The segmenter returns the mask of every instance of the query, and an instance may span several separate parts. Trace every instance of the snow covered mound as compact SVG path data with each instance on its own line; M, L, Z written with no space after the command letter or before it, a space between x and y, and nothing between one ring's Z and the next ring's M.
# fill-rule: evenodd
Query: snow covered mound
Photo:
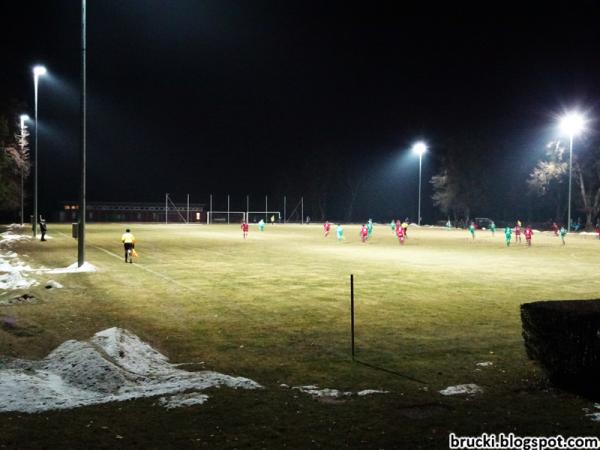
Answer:
M443 395L447 396L454 395L462 395L467 394L467 395L483 393L483 389L479 386L471 383L472 384L465 384L453 386L450 386L443 390L438 391Z
M217 388L223 385L231 388L256 389L263 388L257 383L244 377L234 377L211 371L191 372L178 369L163 355L128 331L117 328L111 328L96 334L87 341L70 340L65 342L40 361L15 360L0 366L0 412L11 411L33 413L57 409L68 409L82 406L147 397L169 395L192 391L196 393L209 388ZM189 395L160 401L168 408L177 405L200 404L208 399L208 395Z
M0 234L0 244L2 244L8 246L12 245L14 242L22 240L30 240L31 238L32 237L20 234L15 234L10 230Z
M45 270L45 272L53 274L73 273L94 272L97 270L95 266L85 261L81 267L79 267L77 262L76 262L65 268L60 268Z
M366 389L355 393L348 391L342 391L335 389L327 388L319 389L319 387L314 385L308 385L306 386L296 386L292 387L293 390L297 390L301 392L309 395L314 398L340 398L347 397L355 395L362 397L369 395L376 394L386 394L390 392L384 390ZM288 385L282 385L283 387Z

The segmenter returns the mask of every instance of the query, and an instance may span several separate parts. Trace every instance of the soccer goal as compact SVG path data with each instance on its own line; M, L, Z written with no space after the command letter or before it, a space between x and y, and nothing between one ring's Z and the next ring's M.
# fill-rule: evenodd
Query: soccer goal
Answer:
M281 213L278 211L248 211L248 223L258 223L261 219L265 221L265 223L272 223L272 217L274 223L281 223Z
M242 211L207 211L207 224L217 224L242 223L245 219L246 213Z

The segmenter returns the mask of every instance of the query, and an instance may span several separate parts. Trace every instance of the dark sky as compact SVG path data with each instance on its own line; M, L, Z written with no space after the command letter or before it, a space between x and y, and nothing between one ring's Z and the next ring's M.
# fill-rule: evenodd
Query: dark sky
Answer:
M208 194L263 197L301 194L306 190L306 155L323 152L369 171L359 212L381 217L397 209L414 216L417 184L417 159L405 155L413 140L424 137L432 147L424 162L424 181L435 172L438 159L435 146L452 136L484 135L497 157L499 178L512 167L526 173L547 136L555 115L564 108L578 105L594 114L600 93L600 8L591 2L538 3L483 2L485 7L456 2L442 8L435 2L422 2L419 9L406 6L407 2L287 1L107 0L88 2L88 116L89 200L161 201L166 191L182 202L189 191L193 201L207 201ZM78 198L77 154L79 146L79 1L69 0L5 2L0 37L2 51L1 96L25 100L33 113L32 64L44 63L52 75L40 87L40 185L45 208L57 200ZM425 214L433 214L429 199L424 201ZM390 197L403 199L401 208Z

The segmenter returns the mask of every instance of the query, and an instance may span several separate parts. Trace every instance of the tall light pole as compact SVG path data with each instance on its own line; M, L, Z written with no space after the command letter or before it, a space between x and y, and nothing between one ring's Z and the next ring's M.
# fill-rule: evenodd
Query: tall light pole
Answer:
M33 68L34 79L34 95L35 117L35 128L34 151L34 195L33 218L33 225L32 229L33 233L33 238L35 239L37 235L38 211L38 91L39 77L45 75L47 72L46 67L37 65Z
M80 170L81 174L80 183L79 215L78 230L78 267L81 267L85 261L85 233L86 211L86 0L82 0L81 7L81 137L80 160Z
M421 141L414 144L412 148L413 152L419 155L419 185L418 208L418 220L417 222L420 227L421 221L421 189L422 167L422 158L423 154L427 151L427 145Z
M20 117L20 136L19 143L21 150L22 159L25 153L25 148L27 144L26 137L27 139L27 128L25 122L31 120L27 114L21 114ZM24 161L21 161L21 165L20 172L21 178L20 182L21 186L21 209L20 213L21 225L22 227L24 223L24 171L22 165Z
M560 124L560 128L563 133L569 136L569 172L568 195L568 211L567 230L571 232L571 202L572 180L572 169L573 143L574 137L582 131L584 130L585 120L578 112L570 112L562 117Z

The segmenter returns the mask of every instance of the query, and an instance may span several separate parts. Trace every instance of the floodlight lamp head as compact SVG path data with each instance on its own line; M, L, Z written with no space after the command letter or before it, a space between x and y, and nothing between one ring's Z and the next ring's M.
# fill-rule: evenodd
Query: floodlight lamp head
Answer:
M420 156L424 154L427 150L427 145L423 142L418 142L413 145L412 151Z
M26 114L21 114L20 117L21 122L29 121L30 119L30 117Z
M38 65L33 68L33 72L36 77L42 76L46 74L47 73L47 69L43 66Z
M585 129L585 121L584 117L580 114L576 112L572 112L563 116L560 122L560 128L562 132L570 136L574 136L578 134Z

